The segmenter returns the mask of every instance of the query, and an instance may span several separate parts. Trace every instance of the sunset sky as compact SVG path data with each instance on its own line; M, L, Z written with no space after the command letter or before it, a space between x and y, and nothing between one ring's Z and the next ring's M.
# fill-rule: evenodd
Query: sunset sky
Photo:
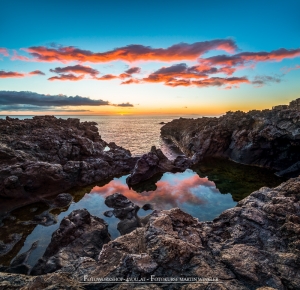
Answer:
M38 1L34 0L20 1L1 1L0 11L0 115L42 114L69 115L147 114L182 114L219 115L231 110L244 110L270 108L275 105L288 103L292 100L300 97L300 0L248 1L129 1L92 1L66 0Z

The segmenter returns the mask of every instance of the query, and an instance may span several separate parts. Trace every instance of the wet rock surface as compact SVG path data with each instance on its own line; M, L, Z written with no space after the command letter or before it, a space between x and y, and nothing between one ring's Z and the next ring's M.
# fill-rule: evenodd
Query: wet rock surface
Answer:
M180 172L185 170L192 165L192 161L184 156L177 156L175 160L170 160L164 155L160 149L156 149L156 147L152 146L151 150L148 154L144 154L141 158L138 159L131 175L127 177L126 182L130 188L155 176L162 173L169 172Z
M82 122L78 119L70 118L66 120L57 118L53 116L36 116L31 119L21 120L8 117L4 120L0 119L0 197L8 199L22 200L26 201L35 200L37 196L44 196L56 194L76 186L81 186L100 181L109 177L128 172L134 167L137 158L132 158L129 151L112 143L108 144L102 140L95 122ZM103 150L108 145L109 150Z
M46 250L43 256L33 268L31 272L32 275L38 275L53 272L63 267L66 267L71 264L80 257L88 257L96 259L100 252L103 245L111 240L110 235L108 232L108 227L104 220L92 215L85 209L78 210L75 210L62 220L59 229L53 233L51 241Z
M88 257L83 255L76 260L63 267L54 274L40 276L41 280L64 275L68 277L70 285L77 285L89 289L180 289L184 290L201 289L277 289L281 290L290 289L300 289L300 177L288 181L275 188L269 188L263 187L238 203L237 207L225 211L212 222L201 222L177 208L163 211L154 211L145 227L141 227L104 245L98 257ZM109 282L96 285L92 283L79 284L79 282L90 277L112 278L119 277L126 279L148 279L152 276L159 277L187 277L218 278L219 284L208 283L198 284L187 282L183 284L168 283L136 284L125 283L120 285ZM22 279L31 284L38 277L16 276L1 273L0 286L16 283L15 279ZM119 208L128 205L128 201L120 197L115 204Z
M265 110L261 111L255 110L245 113L240 111L234 112L227 112L226 115L216 118L205 117L196 119L188 119L180 118L168 123L161 128L161 136L167 140L171 141L183 151L188 156L192 157L194 162L199 161L206 157L224 157L240 163L265 167L277 171L279 176L294 177L300 175L300 112L296 110L290 110Z
M237 207L227 210L212 222L201 222L177 208L165 211L154 211L147 225L104 245L97 262L93 260L82 260L75 270L74 278L81 280L84 274L97 277L148 277L152 275L159 277L172 277L176 276L193 277L217 277L223 284L208 287L208 285L193 285L185 286L173 284L165 285L162 289L256 289L260 287L271 287L275 289L300 289L300 177L288 181L273 189L264 187L239 202Z

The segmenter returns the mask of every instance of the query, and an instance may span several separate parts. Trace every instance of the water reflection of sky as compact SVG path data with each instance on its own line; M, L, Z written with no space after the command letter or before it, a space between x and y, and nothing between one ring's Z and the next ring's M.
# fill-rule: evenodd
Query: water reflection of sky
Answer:
M205 178L201 178L191 170L189 169L182 173L165 173L160 180L156 183L157 187L156 191L146 191L139 193L127 187L126 180L126 176L115 178L107 184L101 187L96 186L80 200L71 204L67 211L60 213L57 217L57 223L51 226L46 227L41 225L37 226L27 238L23 247L19 253L21 253L29 249L31 245L34 241L39 240L39 246L32 254L28 262L32 265L42 256L45 249L50 242L52 233L58 228L60 223L63 218L76 209L86 208L90 213L103 219L108 223L111 236L115 238L119 235L117 228L118 220L113 217L109 218L104 216L103 212L109 209L104 203L105 197L116 192L122 193L129 199L140 206L142 206L146 203L151 203L155 209L168 209L177 207L197 218L201 221L208 221L213 219L219 215L223 211L236 205L232 198L231 194L221 194L213 182ZM149 213L141 210L139 214L143 216Z

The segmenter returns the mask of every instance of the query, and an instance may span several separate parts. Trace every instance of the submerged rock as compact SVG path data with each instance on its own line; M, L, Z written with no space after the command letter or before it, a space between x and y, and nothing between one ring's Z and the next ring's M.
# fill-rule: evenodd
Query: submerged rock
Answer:
M117 228L121 235L124 235L129 233L140 227L142 227L146 225L150 217L149 215L144 217L139 217L137 213L140 209L140 207L132 202L123 195L119 193L115 193L106 197L105 202L106 205L111 208L114 208L114 210L104 212L105 217L110 217L114 216L120 220L117 226ZM142 207L145 211L149 210L153 210L152 204L146 204Z
M32 267L27 264L28 259L31 254L31 252L37 248L38 242L39 241L35 241L31 246L29 250L15 257L8 267L5 272L12 273L25 274L29 274Z
M144 154L140 159L138 159L131 175L127 177L126 182L130 188L159 174L167 172L173 172L184 171L192 165L192 161L184 156L178 156L175 160L171 161L164 155L160 149L156 149L156 147L152 146L151 150L148 154Z
M104 220L92 215L85 209L81 209L79 210L75 210L62 220L59 229L53 233L51 241L46 250L43 256L33 268L31 274L36 275L53 272L63 267L66 267L71 264L80 257L88 257L96 259L100 252L103 245L111 240L110 235L108 232L108 227Z
M197 162L206 157L224 157L240 163L269 168L278 171L277 175L289 177L297 177L300 173L300 112L296 110L266 110L260 111L256 110L245 113L240 111L234 112L227 112L226 115L216 118L205 117L196 119L188 119L180 118L168 123L161 128L161 136L166 139L171 141L183 151L188 156L192 157L193 161Z
M70 118L66 120L57 118L53 116L36 116L31 119L20 120L7 117L5 121L0 119L0 197L15 200L21 204L35 201L37 197L57 194L73 187L87 185L120 174L129 172L134 166L137 159L132 157L129 151L112 143L108 144L102 140L95 122L82 122L78 119ZM0 210L5 210L10 201L2 200ZM104 151L106 147L110 149Z

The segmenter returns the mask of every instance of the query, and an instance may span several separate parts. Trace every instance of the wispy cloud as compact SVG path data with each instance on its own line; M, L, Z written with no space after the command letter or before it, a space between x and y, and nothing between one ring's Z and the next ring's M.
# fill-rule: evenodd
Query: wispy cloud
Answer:
M117 104L114 106L123 107L134 107L134 105L129 103L129 102L125 103Z
M280 61L287 58L294 58L300 56L300 48L296 49L288 49L283 48L269 52L261 51L263 52L245 52L233 55L219 55L207 58L199 59L199 63L209 66L214 66L219 65L217 66L234 67L243 68L246 66L252 66L259 62L276 61Z
M271 83L280 83L281 81L281 76L269 76L263 75L261 76L256 76L252 82L252 84L257 85L255 86L260 87L266 84Z
M285 74L289 73L291 71L300 69L300 65L296 65L293 67L284 67L280 70Z
M9 71L8 72L1 70L0 73L0 78L23 78L28 76L41 75L45 75L44 73L39 70L36 70L28 73L24 73Z
M64 81L78 81L84 79L84 75L81 75L77 76L73 74L61 74L58 76L56 76L48 78L49 81L53 81L57 80Z
M99 71L90 67L91 66L75 65L74 66L58 67L57 67L54 69L50 69L50 72L61 74L62 73L74 73L87 74L93 76L99 74Z
M119 77L111 74L107 74L105 75L104 75L100 77L96 77L95 79L100 80L110 80L118 78Z
M33 75L45 75L45 73L43 73L43 72L39 70L36 70L31 72L28 74Z
M129 45L104 52L94 52L77 48L73 46L50 47L40 46L25 48L23 50L29 53L32 57L31 61L54 62L52 61L67 62L75 61L82 62L87 62L100 63L121 60L129 62L140 61L169 61L192 60L196 60L198 57L211 50L223 50L231 53L235 51L237 47L234 41L230 39L215 39L215 40L200 42L196 42L191 44L183 43L176 44L166 48L153 48L149 46L134 44Z
M16 72L8 71L8 72L1 70L0 73L0 78L20 78L25 77L25 74Z
M4 48L1 48L0 46L0 54L4 55L4 56L8 57L9 55L8 49Z

